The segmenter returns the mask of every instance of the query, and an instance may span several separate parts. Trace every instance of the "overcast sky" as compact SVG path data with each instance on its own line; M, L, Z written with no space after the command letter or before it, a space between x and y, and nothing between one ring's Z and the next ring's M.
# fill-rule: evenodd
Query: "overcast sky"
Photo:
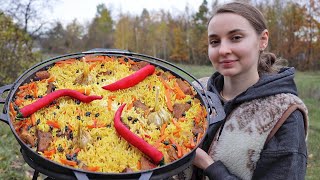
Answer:
M52 12L47 16L51 20L58 20L64 24L69 23L75 18L81 23L85 23L91 20L95 16L96 12L96 6L101 3L105 4L108 9L111 10L113 16L115 19L120 12L133 14L140 15L144 7L149 11L156 11L162 9L166 10L173 14L175 13L177 14L182 13L187 5L190 9L191 13L197 11L203 0L59 0L52 8ZM207 0L209 7L210 7L213 0ZM219 0L220 3L227 2L229 0Z

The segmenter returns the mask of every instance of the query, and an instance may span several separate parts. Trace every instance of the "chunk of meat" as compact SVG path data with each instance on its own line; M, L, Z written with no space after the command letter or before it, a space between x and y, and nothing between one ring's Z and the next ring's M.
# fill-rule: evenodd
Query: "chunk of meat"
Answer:
M183 92L188 95L193 95L192 89L191 88L189 84L188 84L184 81L180 79L177 79L177 81L178 85Z
M97 75L97 77L109 75L113 74L112 73L112 71L110 70L108 70L104 72L99 72Z
M200 126L197 124L193 127L192 132L195 136L196 135L200 133L204 133L204 128Z
M147 170L152 169L158 166L156 166L156 165L151 162L151 161L146 158L142 156L140 160L141 162L141 170Z
M133 102L133 106L137 108L139 108L145 111L149 109L148 106L147 106L139 100L137 100Z
M37 150L41 152L43 152L48 149L49 146L53 139L52 134L49 132L44 132L40 130L37 131L38 145Z
M30 144L33 148L35 145L35 140L34 136L33 136L24 128L22 128L22 131L20 135L21 140L25 142L26 144Z
M178 157L176 149L172 146L171 145L169 149L168 147L167 153L169 157L170 162L174 161L178 159Z
M46 79L50 77L50 73L47 71L39 71L38 73L37 71L35 75L38 80L41 80Z
M55 85L51 82L47 85L47 89L46 93L48 94L52 92L55 88Z
M133 106L136 108L140 108L142 111L143 109L144 115L146 117L149 115L150 111L149 107L143 103L139 100L137 100L133 102ZM139 112L141 111L137 110L138 113L141 113Z
M137 71L142 68L150 64L149 62L144 61L140 61L131 66L131 70L136 71Z
M190 109L191 105L187 103L182 104L178 103L175 103L173 106L173 112L174 118L177 118L178 119L182 117L184 113Z

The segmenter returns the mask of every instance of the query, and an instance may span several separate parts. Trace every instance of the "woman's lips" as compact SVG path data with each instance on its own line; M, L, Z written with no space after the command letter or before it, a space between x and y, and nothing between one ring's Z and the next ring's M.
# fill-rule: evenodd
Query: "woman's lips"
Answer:
M220 64L221 64L223 68L229 68L233 67L233 66L236 61L237 60L223 60L225 61L221 61Z

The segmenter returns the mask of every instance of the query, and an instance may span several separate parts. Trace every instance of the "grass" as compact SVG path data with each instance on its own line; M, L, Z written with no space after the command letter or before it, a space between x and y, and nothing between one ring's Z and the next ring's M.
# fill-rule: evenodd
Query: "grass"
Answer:
M300 96L304 101L309 111L309 119L310 117L309 125L308 148L309 157L308 158L308 165L306 179L309 180L314 180L319 179L320 175L320 118L319 120L320 114L320 72L298 72L296 78L295 78ZM0 179L12 179L27 180L31 179L32 175L32 169L25 163L20 153L20 147L15 138L9 126L4 123L0 123ZM214 70L211 66L200 66L180 65L179 63L179 67L180 67L190 73L197 78L208 76L212 74ZM0 110L2 110L2 106L0 104ZM193 80L187 77L191 81Z
M314 180L319 179L320 175L320 117L320 108L319 110L320 104L320 72L311 72L305 73L299 72L296 77L296 81L298 88L300 96L304 101L308 108L309 114L309 125L308 148L309 155L307 173L306 180Z

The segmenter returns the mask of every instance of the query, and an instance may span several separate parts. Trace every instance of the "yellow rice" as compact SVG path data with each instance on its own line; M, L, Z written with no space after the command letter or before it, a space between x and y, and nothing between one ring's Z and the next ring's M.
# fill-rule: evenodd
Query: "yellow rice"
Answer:
M113 126L114 113L122 103L131 104L134 96L145 104L150 107L154 107L156 98L155 92L152 87L157 86L160 88L159 107L164 107L168 111L165 99L165 87L155 73L135 86L127 89L112 92L102 89L103 86L114 82L133 73L129 63L123 64L116 60L88 63L82 60L77 61L70 65L68 64L58 66L56 65L48 70L51 76L55 77L54 86L58 89L90 89L90 95L96 95L103 96L103 100L95 100L88 104L84 103L76 104L74 99L67 97L63 97L56 100L58 104L44 108L35 113L36 120L40 119L37 129L48 132L50 127L46 124L47 120L53 120L58 122L62 130L67 126L73 127L73 137L77 139L78 131L78 126L81 125L82 130L88 131L92 137L92 141L83 149L78 153L77 159L84 163L90 167L99 167L99 171L104 172L120 172L128 166L135 171L139 171L137 164L143 154L118 135ZM204 107L195 98L188 95L182 100L176 99L175 94L171 93L172 103L182 103L191 100L192 106L185 114L186 121L178 121L181 128L180 137L175 137L174 132L178 129L170 120L165 130L166 140L173 138L175 142L182 146L184 142L189 142L190 138L194 138L192 131L194 124L194 118L199 116L199 112L205 111ZM136 134L153 146L160 137L160 131L155 124L148 124L148 119L142 114L138 113L134 107L129 110L125 108L122 114L123 122L130 126L130 131ZM60 159L65 159L67 153L75 149L77 146L74 141L69 140L65 137L57 137L55 127L52 131L54 140L48 149L57 149L58 146L63 146L64 152L56 152L50 159L60 163ZM80 85L74 83L75 78L84 72L84 69L95 63L96 64L89 74L93 81L88 85ZM46 95L47 85L47 81L35 81L38 89L38 95ZM92 126L94 117L98 124L110 125L99 128L94 128L90 129L86 126ZM108 111L108 96L115 96L112 103L111 111ZM132 124L127 119L128 116L140 119L137 123ZM165 145L160 142L159 150L167 156ZM99 72L105 72L109 70L112 70L112 75L98 75ZM21 106L24 106L35 101L27 99ZM172 88L175 79L172 79L168 83ZM205 127L205 117L201 119L202 126ZM85 115L86 112L91 112L90 118ZM31 133L35 133L35 129L30 129ZM77 116L81 116L81 120L77 120ZM150 138L143 137L146 133ZM156 72L163 70L156 68ZM98 118L94 115L99 112Z

